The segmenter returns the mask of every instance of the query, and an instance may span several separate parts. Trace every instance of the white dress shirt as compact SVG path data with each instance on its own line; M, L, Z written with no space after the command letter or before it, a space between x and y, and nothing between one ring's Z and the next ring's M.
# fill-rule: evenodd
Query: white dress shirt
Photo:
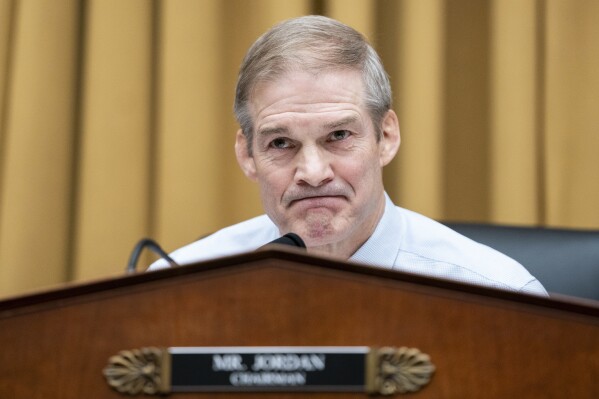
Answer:
M501 289L546 296L548 294L538 280L528 273L522 265L498 251L474 241L429 218L414 212L395 206L385 193L386 201L384 213L371 237L350 257L349 261L379 267ZM205 260L252 251L278 238L280 234L277 227L266 214L223 229L207 237L174 251L170 256L180 265L189 264ZM150 266L150 270L168 267L168 263L161 259Z

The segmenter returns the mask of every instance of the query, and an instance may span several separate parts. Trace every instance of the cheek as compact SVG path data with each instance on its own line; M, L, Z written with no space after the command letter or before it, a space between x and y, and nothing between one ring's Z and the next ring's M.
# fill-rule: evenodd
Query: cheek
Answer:
M371 186L375 181L378 168L378 164L373 165L372 161L363 157L354 157L356 158L346 160L338 164L338 176L351 185L356 193L360 190Z
M271 172L267 174L258 174L258 179L261 195L261 200L264 210L278 227L284 229L282 230L288 229L286 222L287 218L286 211L282 205L281 199L288 187L288 179L283 171L280 170L275 172Z
M268 171L262 170L257 173L257 179L258 179L263 200L266 203L273 203L279 200L291 181L288 176L289 173L283 168L279 168L277 169L269 169Z

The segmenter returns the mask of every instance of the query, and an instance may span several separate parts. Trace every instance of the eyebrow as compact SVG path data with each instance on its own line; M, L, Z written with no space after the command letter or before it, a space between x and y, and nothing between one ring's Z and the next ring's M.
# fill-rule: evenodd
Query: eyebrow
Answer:
M259 135L263 136L281 134L287 134L290 130L286 127L281 127L283 126L279 127L276 127L260 129L258 132Z
M329 130L337 129L340 127L346 126L356 122L359 118L355 116L349 116L335 121L326 123L322 125L323 128ZM257 133L261 136L275 135L282 134L289 134L289 129L284 126L274 126L276 127L260 129Z
M358 117L354 116L349 116L339 120L324 124L323 127L330 130L336 129L340 127L346 126L355 123L358 119Z

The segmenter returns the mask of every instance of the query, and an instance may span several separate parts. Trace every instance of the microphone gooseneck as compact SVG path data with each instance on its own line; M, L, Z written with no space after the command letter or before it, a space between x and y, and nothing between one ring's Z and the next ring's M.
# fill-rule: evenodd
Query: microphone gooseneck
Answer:
M140 256L143 249L147 248L157 254L163 259L167 261L171 266L179 266L154 240L148 238L144 238L138 242L131 254L127 267L126 272L130 274L135 272L138 261Z
M300 236L294 233L288 233L270 242L262 247L263 248L272 244L287 245L300 248L306 248L305 243Z

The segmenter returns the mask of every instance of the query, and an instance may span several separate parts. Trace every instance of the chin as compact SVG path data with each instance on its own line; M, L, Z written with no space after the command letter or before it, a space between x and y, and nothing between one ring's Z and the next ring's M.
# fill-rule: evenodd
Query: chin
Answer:
M305 216L302 222L298 227L298 230L302 232L307 240L317 242L317 245L323 245L331 242L334 238L338 236L339 231L334 225L333 221L334 221L329 212L312 212Z
M320 229L312 228L310 229L302 229L300 234L298 233L306 243L307 247L321 247L328 246L335 243L339 241L340 233L333 229Z

